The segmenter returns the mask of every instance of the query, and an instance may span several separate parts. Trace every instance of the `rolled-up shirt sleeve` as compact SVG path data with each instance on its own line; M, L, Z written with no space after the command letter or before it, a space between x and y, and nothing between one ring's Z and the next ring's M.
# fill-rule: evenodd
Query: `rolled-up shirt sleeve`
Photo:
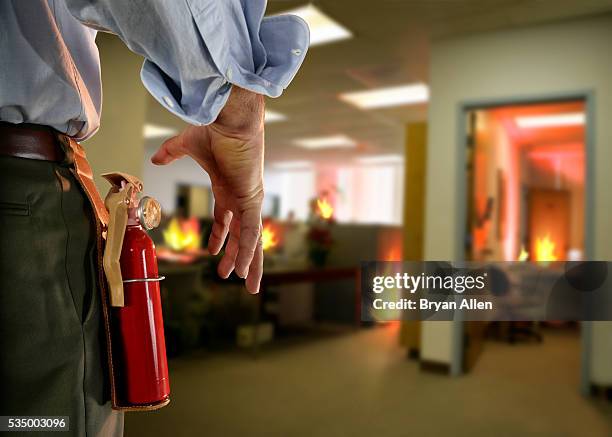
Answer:
M309 42L309 28L301 18L291 15L264 17L266 0L65 0L70 12L85 25L118 35L130 49L146 58L140 73L143 83L149 92L167 109L191 124L208 124L214 121L228 98L232 84L271 97L278 97L295 76L305 56Z

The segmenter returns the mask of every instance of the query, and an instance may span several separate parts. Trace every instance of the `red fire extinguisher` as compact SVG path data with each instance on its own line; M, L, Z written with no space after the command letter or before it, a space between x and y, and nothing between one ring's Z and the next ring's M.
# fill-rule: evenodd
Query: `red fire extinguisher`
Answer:
M142 183L132 176L119 173L103 175L114 185L105 200L110 215L106 248L104 256L104 266L110 288L111 315L119 364L119 375L123 401L128 405L154 405L167 402L170 393L159 282L164 278L159 276L154 243L146 232L159 224L161 213L159 202L149 197L144 197L138 201L136 194L142 190Z

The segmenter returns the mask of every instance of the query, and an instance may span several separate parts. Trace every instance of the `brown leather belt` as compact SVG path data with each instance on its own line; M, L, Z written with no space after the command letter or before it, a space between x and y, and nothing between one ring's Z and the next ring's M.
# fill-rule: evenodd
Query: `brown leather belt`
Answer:
M31 159L60 162L66 158L57 136L59 133L50 127L46 126L31 124L16 124L0 122L0 155Z

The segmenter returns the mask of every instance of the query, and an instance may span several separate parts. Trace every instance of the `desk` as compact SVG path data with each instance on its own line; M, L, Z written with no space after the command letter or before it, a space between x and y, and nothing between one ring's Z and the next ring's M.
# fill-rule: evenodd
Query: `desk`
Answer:
M158 261L159 275L165 276L165 280L160 283L163 303L164 324L166 329L166 342L170 355L176 355L179 350L188 350L197 347L201 325L201 321L204 316L206 307L205 291L202 282L203 273L208 267L206 263L202 261L187 264L181 263Z
M359 327L361 319L361 297L360 267L327 267L323 268L301 267L280 267L268 267L264 269L260 288L260 292L256 295L257 301L253 314L251 325L254 332L254 339L252 347L252 351L255 355L259 348L257 334L262 314L262 304L269 286L302 283L311 283L330 282L345 279L354 279L355 283L354 291L355 299L354 323L355 327Z

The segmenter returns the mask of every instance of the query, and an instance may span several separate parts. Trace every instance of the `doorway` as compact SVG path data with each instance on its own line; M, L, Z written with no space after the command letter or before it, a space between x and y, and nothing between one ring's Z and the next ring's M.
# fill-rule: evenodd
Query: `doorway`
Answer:
M457 182L458 206L462 219L457 223L458 259L483 261L578 260L592 258L592 241L589 208L592 204L593 136L587 121L592 119L593 96L586 93L565 98L521 99L510 102L476 102L460 106L460 170ZM470 370L479 360L480 353L484 350L486 325L456 321L451 372L456 375ZM579 379L583 392L588 388L590 327L589 323L562 325L551 323L542 330L538 325L537 335L527 335L526 340L536 339L551 332L558 338L556 330L562 330L561 337L568 342L567 353L573 356L573 362L580 355ZM532 325L519 327L533 334Z
M508 105L490 108L475 108L467 112L468 126L467 185L466 196L467 210L465 259L479 261L556 261L585 259L585 124L586 120L584 99L561 102Z

